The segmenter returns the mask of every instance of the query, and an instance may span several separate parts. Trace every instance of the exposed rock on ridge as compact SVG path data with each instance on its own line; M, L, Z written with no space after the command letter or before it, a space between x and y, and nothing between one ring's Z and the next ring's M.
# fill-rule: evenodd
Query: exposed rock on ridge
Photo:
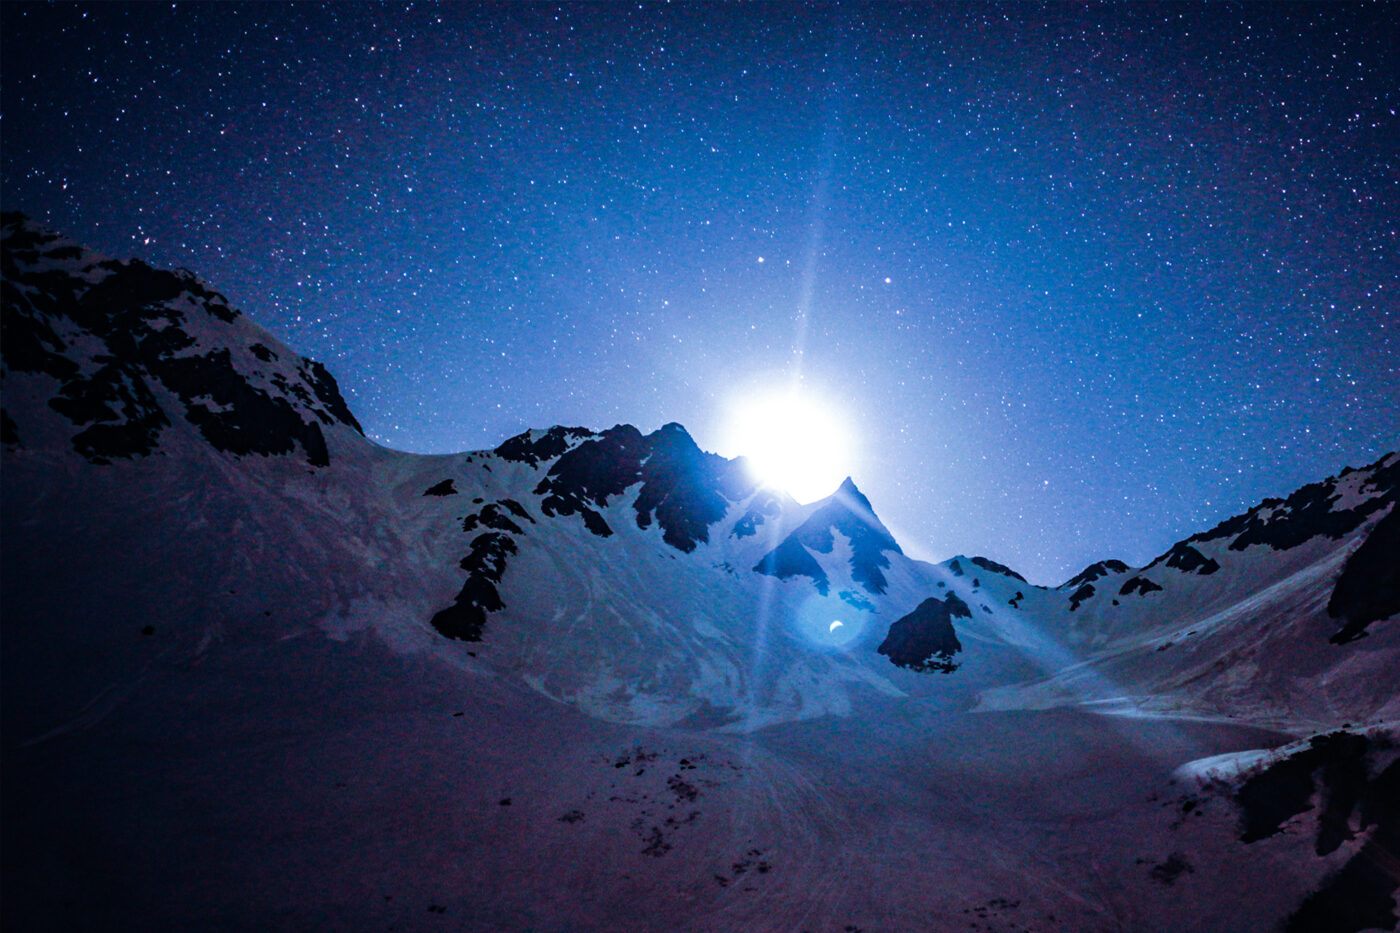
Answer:
M869 592L878 595L885 592L887 581L883 571L890 566L887 552L903 553L889 532L875 515L868 501L848 476L836 492L754 567L757 572L781 578L796 576L808 576L823 594L829 592L830 580L810 552L831 553L834 547L834 533L838 532L849 539L852 548L851 569L853 579Z
M215 448L232 454L286 455L300 448L310 465L325 466L330 462L322 427L339 424L362 433L330 374L318 362L290 354L285 359L269 346L277 342L230 307L225 298L187 273L159 271L139 261L109 261L42 229L18 214L6 213L0 223L3 308L3 360L5 373L44 374L60 383L48 404L78 429L71 441L79 453L95 463L150 455L159 445L161 433L183 417ZM13 434L22 438L24 426L16 423Z

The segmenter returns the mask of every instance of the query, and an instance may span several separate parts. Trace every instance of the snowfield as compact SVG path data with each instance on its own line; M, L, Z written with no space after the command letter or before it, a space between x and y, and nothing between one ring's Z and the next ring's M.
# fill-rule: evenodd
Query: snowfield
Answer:
M854 482L806 507L754 484L740 464L700 451L682 427L532 430L491 450L436 457L388 450L365 439L328 372L278 342L194 277L98 257L11 214L4 217L3 574L3 918L6 929L694 931L1394 930L1400 704L1395 541L1400 455L1311 485L1185 540L1144 568L1103 562L1058 588L1038 587L981 556L927 563L908 558Z

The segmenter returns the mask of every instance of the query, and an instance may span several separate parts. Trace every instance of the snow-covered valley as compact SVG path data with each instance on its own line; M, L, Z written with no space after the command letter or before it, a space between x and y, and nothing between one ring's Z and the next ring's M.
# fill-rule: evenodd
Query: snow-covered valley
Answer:
M365 439L327 370L278 342L191 275L108 260L7 214L4 221L3 522L3 910L10 929L643 930L1362 930L1395 928L1400 632L1396 575L1400 455L1310 485L1179 543L1145 568L1104 561L1057 588L1038 587L981 556L928 564L907 557L854 482L807 506L755 485L739 463L701 452L681 426L535 429L489 450L435 457L388 450Z

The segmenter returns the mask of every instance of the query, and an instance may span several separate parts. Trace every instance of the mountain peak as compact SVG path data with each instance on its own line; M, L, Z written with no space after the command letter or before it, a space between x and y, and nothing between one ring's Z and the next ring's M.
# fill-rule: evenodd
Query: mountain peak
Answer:
M614 534L602 512L612 499L641 484L633 504L638 528L646 529L655 521L662 528L664 542L686 553L709 540L709 527L726 515L729 501L741 499L752 490L742 478L742 471L733 462L701 450L681 425L671 422L645 437L631 424L620 424L598 434L572 434L579 429L551 429L543 452L538 442L511 440L508 453L512 459L546 459L545 454L556 457L534 491L544 497L541 504L546 516L579 514L591 532L604 537ZM568 441L582 436L582 441L571 446Z
M868 499L857 486L851 477L847 476L830 498L843 501L859 510L873 512Z
M834 547L834 533L839 532L852 543L851 568L852 578L872 594L883 594L888 583L882 571L890 565L886 552L903 553L892 535L875 514L868 500L848 476L833 495L822 501L809 517L755 567L758 572L783 578L798 575L810 577L821 592L826 593L830 583L811 552L831 553Z
M685 451L695 455L701 454L700 448L685 428L677 422L668 422L644 438L654 451L660 450L677 451Z
M11 373L41 374L57 381L46 410L27 414L16 432L43 431L40 421L56 412L72 425L63 428L75 450L95 464L148 456L191 426L210 447L234 455L281 456L300 451L311 466L327 466L329 457L324 429L340 427L363 434L330 373L319 363L296 354L230 306L224 296L202 284L191 272L159 270L139 260L109 261L16 213L5 213L0 224L3 249L5 366Z

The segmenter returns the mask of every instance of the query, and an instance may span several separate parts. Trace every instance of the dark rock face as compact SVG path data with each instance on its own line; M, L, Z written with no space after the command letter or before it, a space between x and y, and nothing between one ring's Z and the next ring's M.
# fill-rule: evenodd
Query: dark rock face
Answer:
M78 452L94 463L110 463L112 459L146 456L156 448L160 432L171 424L141 376L114 363L99 368L90 378L78 376L66 381L49 403L50 407L67 417L75 426L91 425L73 436L73 445Z
M480 641L487 614L504 608L497 586L504 574L509 555L516 553L517 547L513 539L501 532L486 532L472 540L470 553L460 561L460 567L468 572L468 577L453 605L436 613L431 621L434 628L446 637L466 641Z
M435 484L424 491L423 497L443 497L457 494L457 490L453 479L447 478Z
M1130 595L1136 592L1144 596L1152 592L1161 591L1163 587L1149 579L1139 575L1131 578L1123 584L1119 591L1120 596Z
M789 536L773 550L763 557L754 570L759 573L784 579L796 576L805 576L811 579L820 593L825 596L829 591L829 580L824 570L812 555L795 536Z
M610 498L617 496L640 480L641 463L647 452L645 440L639 431L631 425L618 425L569 450L557 459L533 492L543 497L541 507L546 516L581 514L592 533L606 537L613 531L593 507L606 507Z
M1287 933L1354 933L1370 929L1395 930L1397 921L1396 900L1396 879L1393 868L1395 853L1400 850L1400 761L1395 761L1368 782L1360 794L1359 819L1361 827L1376 826L1371 837L1353 857L1318 889L1307 897L1285 927ZM1345 821L1351 812L1341 813L1342 802L1333 813Z
M754 496L747 511L735 524L731 533L733 537L740 538L754 535L759 527L769 519L781 515L781 504L778 496L770 490L759 490Z
M605 537L614 533L597 510L634 485L641 484L634 506L638 528L646 529L656 522L666 543L686 553L709 540L709 526L725 517L729 501L745 496L753 489L736 464L716 455L702 452L681 425L671 423L646 436L630 425L618 425L575 446L559 456L534 491L543 497L541 507L547 516L579 514L591 532Z
M579 515L590 532L604 538L615 533L600 512L613 498L640 484L635 505L639 529L657 523L667 544L687 553L708 539L708 527L726 515L730 496L745 496L750 490L735 463L701 451L680 425L670 424L645 437L634 426L620 425L596 435L581 429L555 427L533 441L528 433L510 439L495 452L503 458L532 465L556 458L533 491L541 497L540 507L546 517ZM525 534L522 522L534 524L537 520L515 499L482 504L463 519L463 532L490 529L472 540L471 551L461 564L469 576L453 605L435 614L431 624L447 637L473 641L480 640L489 614L504 608L498 588L510 555L516 553L516 537ZM456 492L447 480L427 491L430 495Z
M834 533L838 531L850 540L852 547L852 578L869 592L878 595L883 593L888 583L882 571L890 565L886 552L903 553L897 543L873 512L868 501L848 477L835 494L814 512L779 545L754 567L757 572L782 577L804 575L812 578L822 593L827 593L828 580L809 551L831 553L834 547Z
M964 571L959 560L955 559L949 561L947 566L952 575L959 577L964 576Z
M1250 777L1239 788L1235 799L1241 810L1241 842L1250 843L1278 834L1287 820L1312 808L1311 801L1320 778L1326 800L1316 848L1319 855L1331 853L1345 840L1352 837L1346 818L1354 810L1366 781L1366 755L1369 745L1367 737L1346 732L1337 732L1313 738L1308 747Z
M465 641L480 641L489 615L506 607L498 590L510 557L518 551L515 536L525 535L524 530L511 516L534 525L536 521L519 502L509 498L483 504L478 512L468 515L463 521L463 532L469 533L480 527L492 529L472 539L469 552L458 564L469 575L452 605L436 613L430 623L444 636ZM482 504L483 500L475 499L473 504Z
M338 421L351 427L363 436L363 429L353 415L340 392L338 385L324 365L318 361L303 356L299 366L302 377L310 385L316 399L323 404L329 413L329 418L325 413L317 412L318 417L326 424ZM286 387L297 394L295 389Z
M1071 612L1076 611L1080 604L1094 595L1095 589L1093 585L1086 583L1073 592L1070 597L1070 604L1069 609Z
M1379 770L1374 763L1378 753L1393 751L1389 741L1341 731L1313 738L1307 748L1273 764L1244 781L1234 798L1241 811L1240 840L1248 844L1279 834L1288 820L1311 809L1315 796L1320 804L1314 850L1320 857L1334 852L1345 842L1370 829L1370 837L1359 851L1305 900L1283 928L1294 933L1395 928L1396 879L1388 867L1400 845L1400 759Z
M218 449L237 454L275 455L292 453L297 443L301 445L311 465L326 466L329 460L321 425L314 421L307 422L285 398L271 395L252 386L233 366L228 349L217 349L206 355L149 361L148 366L152 373L186 402L186 418L197 426L208 441Z
M1098 579L1111 573L1123 573L1128 571L1129 567L1121 561L1111 559L1091 564L1060 587L1064 589L1074 589Z
M320 364L304 358L279 364L266 375L278 393L258 387L234 364L230 345L199 348L192 334L212 321L233 324L241 315L189 273L159 271L141 262L96 261L89 254L32 225L19 214L5 214L1 223L3 277L3 350L8 371L45 373L61 383L49 406L81 429L72 439L76 450L93 462L145 456L156 450L161 433L172 424L172 414L161 407L157 386L176 395L184 407L184 419L196 427L212 447L234 454L286 455L300 447L310 464L324 467L329 461L322 425L340 423L361 431L330 375ZM90 357L95 366L86 372L70 357L77 342L104 348ZM252 343L245 349L261 363L277 364L277 355L263 343ZM90 259L79 275L54 262Z
M503 459L535 466L540 462L555 459L568 450L574 441L596 436L590 430L580 427L556 426L552 427L537 439L532 440L531 435L528 431L510 438L497 447L494 452Z
M1360 547L1349 557L1329 599L1328 612L1331 617L1345 619L1345 624L1328 640L1339 645L1362 637L1371 624L1400 613L1400 506L1393 506L1390 512L1376 524Z
M1283 500L1268 499L1248 512L1226 520L1207 532L1192 537L1189 541L1209 541L1233 536L1229 549L1239 551L1256 544L1267 545L1276 550L1289 549L1321 534L1336 540L1356 529L1371 515L1400 498L1400 459L1389 454L1361 470L1346 470L1339 477L1302 487ZM1369 494L1352 508L1333 510L1332 505L1338 497L1339 478L1358 472L1366 474L1363 490Z
M470 532L481 526L500 531L505 531L517 534L523 534L523 529L507 515L503 503L490 503L483 506L479 512L466 516L463 521L462 528L463 532Z
M20 446L20 439L17 425L4 409L0 409L0 443L9 446Z
M1166 553L1154 560L1148 567L1155 566L1159 563L1164 563L1167 567L1179 570L1184 573L1191 573L1199 575L1211 575L1220 569L1219 563L1213 559L1207 558L1198 550L1185 542L1179 542Z
M654 513L665 542L683 552L693 551L698 544L708 542L708 527L726 516L729 499L742 499L753 487L730 460L703 452L679 424L669 423L647 438L651 452L641 467L642 487L635 503L638 528L649 528Z
M952 658L962 650L953 625L953 618L972 618L968 606L954 594L949 594L943 601L934 596L924 600L914 610L891 625L887 636L877 650L894 664L921 673L953 673L960 665Z
M969 559L973 564L985 570L1013 578L1024 583L1027 582L1024 577L1008 567L984 557L974 556Z
M581 516L584 524L588 531L599 537L610 537L614 532L600 514L590 509L582 509Z

